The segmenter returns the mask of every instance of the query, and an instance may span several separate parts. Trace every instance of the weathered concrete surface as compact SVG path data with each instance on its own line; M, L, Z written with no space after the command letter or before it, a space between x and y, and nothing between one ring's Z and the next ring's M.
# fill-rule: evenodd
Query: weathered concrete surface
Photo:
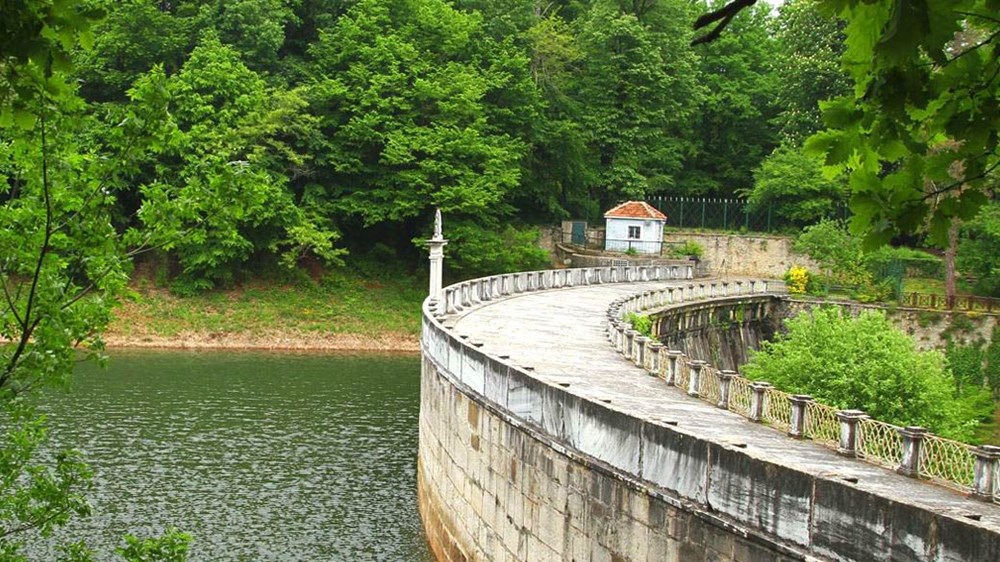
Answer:
M604 311L614 298L659 285L654 283L592 286L523 294L488 303L445 320L446 330L425 318L420 454L421 508L430 537L441 560L701 561L800 560L1000 560L1000 509L836 454L820 446L795 440L689 397L619 358L606 340Z

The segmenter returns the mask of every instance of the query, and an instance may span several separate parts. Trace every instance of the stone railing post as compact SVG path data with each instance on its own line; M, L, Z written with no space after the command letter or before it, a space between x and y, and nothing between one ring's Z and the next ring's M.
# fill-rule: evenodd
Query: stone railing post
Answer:
M790 425L788 433L793 438L801 439L805 437L807 418L807 407L809 403L813 401L813 397L809 395L799 394L788 397L791 404L791 412Z
M840 423L840 428L837 452L844 456L855 457L857 453L857 430L858 422L866 416L865 412L858 410L841 410L835 413Z
M688 383L687 394L694 397L700 397L700 381L703 369L707 365L706 361L700 360L692 360L689 364L691 369Z
M918 477L920 468L920 451L924 436L927 434L927 430L919 426L908 426L897 430L902 438L902 452L901 463L896 472L911 477Z
M646 345L651 339L643 335L637 335L634 339L634 350L631 358L635 365L643 368L646 354Z
M631 358L633 354L634 344L635 337L639 334L635 329L626 328L624 331L624 341L622 353L627 358Z
M614 342L616 351L620 353L624 352L625 346L625 329L623 321L618 321L615 327Z
M720 397L717 406L723 409L729 409L731 381L738 376L738 372L731 370L723 370L718 373L720 388Z
M978 447L974 451L976 458L974 469L974 479L972 497L986 501L992 501L1000 492L1000 482L995 481L996 468L1000 461L1000 447L986 445Z
M678 350L668 350L667 355L668 355L667 362L667 370L665 380L667 384L672 386L676 384L679 363L682 352Z
M750 411L748 416L751 421L760 423L763 419L764 409L764 405L767 391L773 386L769 383L765 382L755 382L750 385L753 392L751 398Z
M647 344L648 360L648 371L650 375L657 376L660 370L661 358L661 351L664 347L664 345L654 340Z

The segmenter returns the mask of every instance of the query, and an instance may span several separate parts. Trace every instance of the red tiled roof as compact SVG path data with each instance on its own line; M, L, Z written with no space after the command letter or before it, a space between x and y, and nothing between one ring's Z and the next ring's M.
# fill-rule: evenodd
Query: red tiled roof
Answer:
M617 206L606 212L604 216L607 218L625 218L644 219L661 220L665 221L668 217L652 206L645 202L637 201L628 201Z

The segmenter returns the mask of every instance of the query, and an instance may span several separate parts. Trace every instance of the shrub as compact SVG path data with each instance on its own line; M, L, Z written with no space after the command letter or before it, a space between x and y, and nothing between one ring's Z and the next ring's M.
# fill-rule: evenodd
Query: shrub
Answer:
M787 334L779 336L774 342L765 342L741 371L749 378L768 381L786 392L811 394L820 402L839 408L860 409L879 420L900 425L921 425L950 438L969 439L978 422L976 414L956 397L956 385L941 353L917 351L912 338L893 326L882 311L865 311L855 319L844 315L839 309L830 307L800 314L786 321Z
M810 284L810 275L808 271L805 267L797 266L792 266L785 274L784 279L789 292L795 294L805 294Z
M686 241L680 245L671 247L670 256L676 258L693 257L698 260L702 259L704 252L703 247L698 243L690 241Z
M631 312L626 315L625 320L631 324L633 329L645 336L652 337L652 320L650 316L638 314L633 312Z

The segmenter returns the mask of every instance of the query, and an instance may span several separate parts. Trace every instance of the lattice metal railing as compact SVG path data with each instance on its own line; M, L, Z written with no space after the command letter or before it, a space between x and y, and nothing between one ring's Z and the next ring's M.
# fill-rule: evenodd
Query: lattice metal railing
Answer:
M706 366L702 368L701 375L699 382L699 395L704 400L714 404L718 403L721 397L721 387L718 374L718 370Z
M943 438L935 435L927 434L923 439L920 446L919 475L934 480L944 485L966 492L971 491L974 483L974 472L976 457L972 446L959 442Z
M743 377L734 377L731 381L730 386L729 409L743 416L748 417L750 413L753 391L751 387L751 381Z
M804 436L815 441L829 445L835 446L839 443L840 429L840 423L836 414L838 409L816 402L811 402L806 405L805 427Z
M900 427L868 418L864 418L858 421L856 451L857 457L872 463L895 469L900 465L902 454L902 438L899 432Z
M765 394L762 421L767 424L784 431L788 431L791 426L791 403L789 399L791 394L781 391L772 389L768 389Z

